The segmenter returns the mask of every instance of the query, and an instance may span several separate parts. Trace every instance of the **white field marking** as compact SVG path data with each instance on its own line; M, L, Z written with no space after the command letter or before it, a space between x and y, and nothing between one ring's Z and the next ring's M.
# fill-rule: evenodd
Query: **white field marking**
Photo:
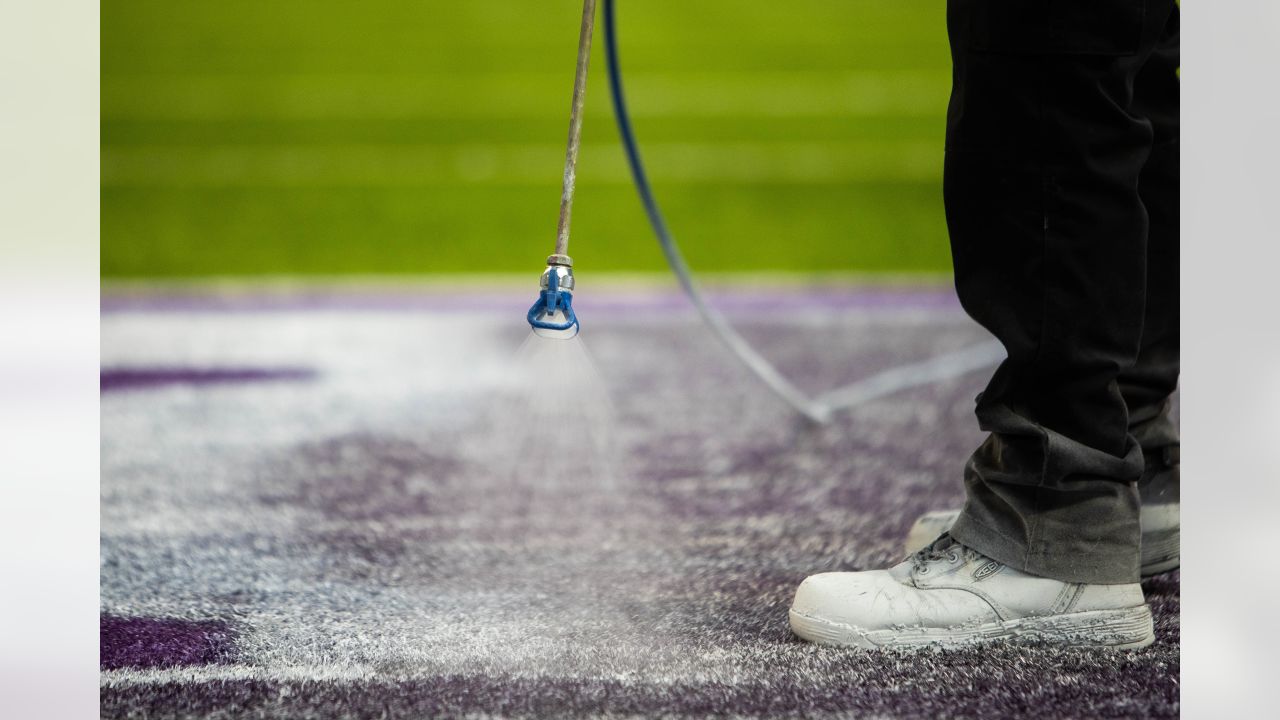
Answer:
M175 668L131 669L108 670L100 672L100 686L105 688L177 683L204 683L220 681L255 680L286 681L322 681L326 680L355 681L370 680L378 677L380 673L367 666L334 665L305 665L266 667L247 665L217 665Z
M940 382L995 365L1005 358L1005 350L999 342L989 341L913 363L900 365L838 389L820 395L815 402L831 411L843 410L905 389Z
M471 145L225 146L105 146L102 158L103 186L175 186L216 187L255 186L385 186L415 184L493 183L543 186L557 177L547 171L562 162L563 147L550 144ZM862 181L933 181L941 178L942 150L936 142L917 141L889 143L652 143L644 147L654 180L684 183L780 183L804 185ZM629 184L632 180L622 154L615 145L594 144L583 148L582 175L594 183Z
M385 681L430 680L439 678L443 673L451 676L471 674L434 666L415 671L396 670L391 672L381 672L367 666L303 665L267 667L242 665L226 665L183 668L103 670L99 675L99 688L111 689L170 684L198 684L235 681L300 682L309 683L331 681L350 683ZM538 672L522 672L515 667L502 670L502 676L535 680L577 676L567 675L548 676ZM609 679L635 682L634 674L629 671L619 673L581 676L593 679ZM479 672L476 677L493 677Z
M195 666L191 667L105 670L99 673L99 688L121 688L165 684L239 681L308 682L329 681L350 682L424 680L438 678L443 672L450 675L469 674L464 670L455 670L436 664L426 664L416 669L398 668L387 673L366 665L344 665L335 663L316 665L305 664L293 665L259 666L239 664ZM634 681L634 673L628 668L620 672L583 675L550 675L537 671L522 671L518 664L502 669L503 676L530 679L547 679L580 677ZM707 675L707 679L722 680L715 675ZM477 677L493 677L482 672Z
M545 92L565 81L561 73L459 73L412 76L358 75L128 75L102 78L103 120L360 119L434 118L441 119L522 119L559 118L563 111L561 95ZM927 116L943 112L952 80L947 72L896 71L762 72L627 73L626 84L634 117L796 117L900 115ZM588 97L591 112L607 112L607 93Z

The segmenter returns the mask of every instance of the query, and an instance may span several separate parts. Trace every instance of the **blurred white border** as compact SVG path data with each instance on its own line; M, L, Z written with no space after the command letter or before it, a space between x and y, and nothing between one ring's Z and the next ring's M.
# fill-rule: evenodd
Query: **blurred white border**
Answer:
M1280 615L1280 575L1269 567L1280 500L1280 226L1280 103L1277 99L1277 49L1280 45L1280 4L1265 0L1183 3L1182 269L1183 361L1181 408L1184 477L1182 527L1182 615L1183 709L1185 718L1275 716L1274 675Z
M0 460L0 694L5 718L97 717L98 551L98 216L99 10L95 1L43 0L36 2L5 2L0 13Z
M98 520L98 9L95 2L48 1L6 4L0 20L0 443L4 494L0 500L0 692L7 717L92 717L97 702ZM1184 369L1182 389L1183 459L1188 480L1183 513L1183 696L1185 717L1269 716L1275 704L1268 681L1275 664L1280 583L1271 552L1280 491L1280 226L1280 105L1275 91L1280 4L1261 0L1188 3L1183 9Z

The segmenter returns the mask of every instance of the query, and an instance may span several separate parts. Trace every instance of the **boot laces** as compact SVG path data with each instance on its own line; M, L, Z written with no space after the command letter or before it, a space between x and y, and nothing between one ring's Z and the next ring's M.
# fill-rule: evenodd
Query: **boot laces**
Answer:
M914 570L919 573L928 573L930 563L946 559L950 562L954 563L958 561L964 547L952 538L949 533L945 532L932 543L913 554L911 558Z

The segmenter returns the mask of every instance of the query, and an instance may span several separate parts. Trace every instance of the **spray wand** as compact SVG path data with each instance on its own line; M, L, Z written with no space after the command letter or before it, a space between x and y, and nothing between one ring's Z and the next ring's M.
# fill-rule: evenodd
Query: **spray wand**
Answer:
M576 337L580 326L572 305L574 282L571 258L567 255L572 205L575 187L577 157L579 152L583 110L596 4L596 0L584 0L573 92L555 251L547 259L547 266L541 275L539 298L528 311L527 318L534 332L540 336L564 339Z

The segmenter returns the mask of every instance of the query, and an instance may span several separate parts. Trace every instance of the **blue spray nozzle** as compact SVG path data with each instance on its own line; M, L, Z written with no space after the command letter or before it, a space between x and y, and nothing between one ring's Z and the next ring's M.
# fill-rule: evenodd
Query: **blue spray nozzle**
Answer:
M558 331L577 330L580 326L572 305L572 290L573 284L571 270L562 266L549 266L547 271L543 274L543 286L538 299L528 311L527 319L532 328L545 330ZM545 318L554 317L558 311L563 317L563 322L555 322ZM562 274L568 281L562 286L561 281Z

